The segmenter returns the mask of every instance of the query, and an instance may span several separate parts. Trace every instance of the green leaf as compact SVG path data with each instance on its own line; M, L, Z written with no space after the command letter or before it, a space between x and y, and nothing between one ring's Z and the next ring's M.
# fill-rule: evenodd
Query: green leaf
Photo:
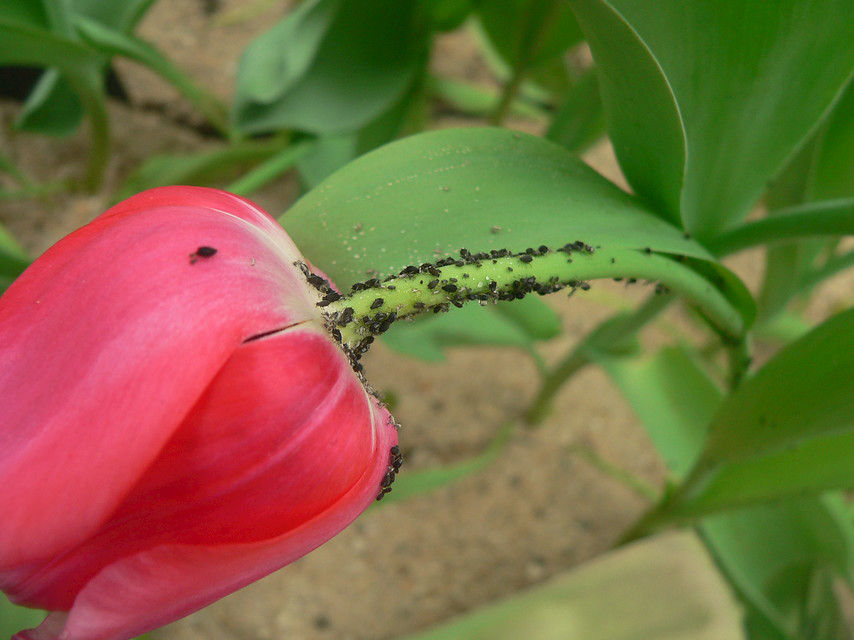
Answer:
M783 172L775 178L766 197L769 214L786 213L788 208L805 203L831 199L842 199L854 195L854 118L849 117L854 110L854 83L850 83L828 119L812 139L789 163ZM826 240L801 240L800 242L768 247L763 283L759 298L760 313L766 322L784 310L789 301L802 290L809 279L811 286L818 282L808 274L820 275L824 272L815 269L816 258L829 246Z
M576 153L581 153L603 135L605 126L603 107L595 68L586 72L572 85L563 103L555 114L545 137Z
M118 191L115 199L120 200L133 194L153 187L174 184L185 184L208 185L223 177L232 175L241 168L267 159L282 149L286 145L280 138L266 141L246 141L218 148L183 154L163 154L150 156L143 164L133 171Z
M742 640L740 613L726 585L700 543L690 533L675 533L661 536L610 552L548 581L542 585L466 614L462 617L425 632L407 636L407 640L512 640L530 638L538 640L565 640L579 638L589 640Z
M432 28L441 31L451 31L460 27L465 20L473 11L472 0L425 0L424 3L429 14Z
M581 41L582 34L568 6L560 0L479 0L477 4L476 12L485 33L498 54L508 66L515 68L521 64L529 71L535 74L538 68L544 68L560 58L568 49ZM536 27L540 20L544 22L541 30Z
M427 32L415 3L396 0L341 0L340 7L324 34L310 63L298 80L273 97L265 95L266 102L256 101L239 80L235 102L234 121L237 128L244 133L257 133L290 128L322 135L338 134L359 129L385 112L407 91L426 59ZM257 92L256 82L250 86Z
M841 198L854 196L854 119L851 115L854 111L854 82L850 82L822 131L811 173L811 181L809 193L810 199L816 200Z
M668 0L654 4L617 0L570 0L599 68L611 136L624 173L637 193L645 197L673 221L680 220L695 235L708 239L721 229L742 219L764 190L766 184L805 139L831 107L851 75L854 64L854 21L840 19L848 10L847 0L782 0L773 4L731 0L709 3Z
M484 451L461 462L437 468L402 473L395 479L393 491L384 498L379 504L384 505L408 499L440 489L486 468L496 460L511 440L514 429L513 423L509 423L502 426Z
M396 274L402 267L456 254L463 247L476 251L505 248L519 251L545 243L559 246L580 239L589 244L652 250L709 259L706 250L648 211L640 201L620 190L558 145L527 135L502 129L475 128L443 130L416 135L380 148L345 166L299 200L280 220L306 255L345 289L373 272L381 276Z
M438 362L445 359L443 349L452 346L477 345L492 345L528 348L533 345L535 339L514 321L502 315L498 307L515 307L515 303L511 305L500 304L493 307L483 307L476 305L467 305L454 313L428 316L416 320L411 324L396 324L383 338L385 343L393 349L402 353L428 361ZM534 301L541 302L533 298L527 298Z
M554 311L539 298L529 297L520 300L515 300L510 304L500 303L490 308L505 319L514 324L533 340L548 340L559 335L562 331L560 317Z
M844 501L837 494L820 497L801 498L774 505L755 506L703 519L700 530L713 555L737 591L749 604L748 626L768 629L762 637L798 640L805 638L832 638L831 634L808 635L806 628L816 628L821 621L832 620L838 606L830 593L822 596L833 606L817 619L811 619L809 586L812 580L822 578L831 570L840 576L850 576L854 566L854 526L848 518Z
M156 0L122 0L122 2L104 2L104 0L69 0L75 14L85 16L102 24L126 33L130 32Z
M0 64L19 65L30 65L48 67L56 66L64 70L69 70L85 67L98 59L97 53L88 47L74 40L32 25L9 19L0 12L0 37L6 45L0 51Z
M652 355L630 358L618 358L601 354L596 358L630 404L647 431L657 450L674 476L678 478L684 477L696 461L702 450L707 434L707 426L722 397L721 391L700 365L695 356L684 347L667 347Z
M45 616L44 612L13 605L0 591L0 637L10 637L22 630L35 627L43 620Z
M106 55L120 55L133 60L147 67L169 82L206 116L209 122L222 132L227 130L225 109L214 96L199 87L166 57L150 44L135 37L83 16L75 16L74 25L83 40Z
M854 376L854 309L850 309L831 318L802 338L786 347L724 401L711 424L709 438L701 458L683 486L662 509L670 517L684 517L787 496L830 489L854 487Z
M15 127L19 130L56 136L66 136L71 134L77 129L83 116L82 105L71 87L55 67L44 72L30 94L15 121Z
M266 104L273 102L304 75L313 61L330 25L341 5L341 0L309 0L301 4L270 29L253 40L243 53L239 65L237 91L241 99Z

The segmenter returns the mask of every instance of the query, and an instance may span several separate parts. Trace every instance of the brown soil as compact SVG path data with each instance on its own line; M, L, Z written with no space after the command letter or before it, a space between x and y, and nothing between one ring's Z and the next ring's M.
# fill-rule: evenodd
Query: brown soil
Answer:
M399 399L394 413L402 424L401 439L408 472L461 461L483 450L505 423L516 424L510 443L492 466L441 490L414 499L372 508L341 535L300 561L186 619L151 636L163 640L368 639L391 638L421 629L534 584L605 551L648 505L647 501L576 451L582 449L656 487L662 487L665 471L634 415L600 369L588 368L566 385L549 420L537 430L523 428L518 418L536 391L537 373L532 361L518 350L491 348L453 348L444 363L429 364L405 358L378 344L364 361L368 378L379 390L392 392ZM191 109L157 78L129 62L116 65L133 99L131 107L113 103L114 153L104 188L94 195L59 193L39 199L0 202L0 218L34 255L105 209L117 185L141 160L156 152L199 149L212 143L186 125L197 122ZM251 37L270 25L282 11L281 4L252 3L269 7L250 19L223 25L224 17L248 5L237 0L224 1L214 14L205 13L205 2L157 2L140 29L143 36L153 40L204 85L227 99L239 53ZM42 181L80 175L88 144L84 133L62 142L10 132L6 125L0 132L1 145L34 178ZM634 300L644 293L609 282L568 300L559 294L548 301L563 314L564 335L542 346L543 358L552 363L612 309L613 299ZM490 81L468 38L454 35L439 45L436 68ZM288 178L255 195L256 201L275 214L285 210L297 191ZM608 145L602 144L586 158L609 177L620 177ZM754 283L760 272L756 255L743 258L734 265ZM852 290L840 282L816 314L824 315ZM658 343L671 340L659 322L647 331L643 339ZM9 125L16 107L0 104L2 124ZM678 309L667 320L681 323Z

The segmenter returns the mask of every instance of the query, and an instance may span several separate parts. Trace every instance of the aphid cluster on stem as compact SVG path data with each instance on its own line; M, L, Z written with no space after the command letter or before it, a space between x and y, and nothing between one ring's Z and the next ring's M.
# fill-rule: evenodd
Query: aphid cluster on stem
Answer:
M387 470L380 483L380 491L376 498L377 501L381 500L392 490L392 486L399 472L404 460L400 452L400 447L396 445L390 448Z
M460 249L458 257L446 256L434 262L406 266L397 274L381 280L376 277L353 284L345 300L322 278L312 273L304 263L297 263L311 285L323 295L317 306L331 307L323 313L330 333L347 355L354 370L360 374L363 368L359 361L378 335L384 334L397 319L412 317L423 312L441 313L470 301L486 304L492 302L520 299L532 292L544 295L568 287L585 290L589 289L589 283L563 279L557 276L537 276L534 261L551 254L553 274L556 253L566 254L565 262L572 262L573 253L594 254L594 248L580 240L553 250L544 245L519 252L503 249L475 253L465 248Z

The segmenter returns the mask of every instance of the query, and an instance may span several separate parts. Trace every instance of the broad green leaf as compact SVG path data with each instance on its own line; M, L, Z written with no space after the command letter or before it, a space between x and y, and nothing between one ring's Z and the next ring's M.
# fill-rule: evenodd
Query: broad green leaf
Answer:
M41 29L47 29L50 23L49 18L46 12L44 3L40 1L28 1L26 2L8 2L0 3L0 22L8 21L25 25Z
M561 0L479 0L476 4L476 14L491 45L510 69L521 69L524 75L529 76L543 86L556 90L564 89L567 83L567 71L563 56L568 49L581 41L582 35L577 23L568 6Z
M782 350L751 378L725 399L711 424L710 435L702 456L683 487L672 498L666 508L671 517L693 515L786 496L854 486L854 376L854 309L850 309L831 318L803 337Z
M83 110L79 100L72 88L55 67L45 71L28 97L21 111L16 118L15 126L18 130L57 136L71 135L78 127L83 116Z
M383 338L385 343L393 349L402 353L428 361L438 362L446 359L442 349L447 347L473 345L492 345L530 348L536 340L514 321L504 316L494 307L483 307L476 305L467 305L453 313L427 316L416 320L411 324L395 325ZM515 307L515 301L513 305L500 304L500 306Z
M560 317L538 297L528 297L521 300L516 300L511 303L505 304L500 303L490 308L505 319L514 324L533 340L548 340L557 336L562 332Z
M0 637L6 638L12 636L21 630L35 627L43 620L45 616L44 612L13 605L0 591Z
M239 83L235 100L234 123L244 133L258 133L283 129L297 129L320 135L338 134L359 129L389 109L409 88L426 59L427 32L416 3L394 0L341 0L340 8L326 30L309 65L299 79L271 101L260 102L247 95Z
M603 107L595 69L591 69L582 75L570 88L562 104L554 115L545 137L576 153L581 153L603 135L605 126Z
M345 288L373 273L383 276L397 273L402 267L456 254L463 247L474 251L507 248L518 251L544 244L561 245L581 239L589 244L652 250L709 259L704 248L683 236L682 232L649 212L638 200L620 190L558 145L524 134L503 129L446 129L413 136L377 149L348 164L303 197L280 220L309 259Z
M289 13L279 22L266 32L255 38L244 51L240 61L237 79L237 90L242 99L267 104L274 101L305 74L315 57L325 35L341 4L341 0L308 0Z
M313 188L336 171L359 156L394 139L401 133L411 110L413 91L408 91L390 109L357 131L320 137L312 149L298 164L303 183L309 188Z
M596 358L627 400L643 424L659 453L675 478L684 477L696 461L703 447L707 434L707 425L722 397L721 391L700 365L695 356L684 347L666 347L651 355L619 358L603 355Z
M635 189L673 221L680 219L688 230L704 239L743 218L762 192L766 184L817 125L844 88L854 69L854 21L841 19L850 9L846 0L784 0L774 3L727 0L711 3L670 0L653 4L619 0L570 0L599 68L610 133L625 174Z
M473 0L425 0L426 10L429 12L432 28L441 31L451 31L461 26L464 21L471 13L473 9Z
M671 533L638 543L608 553L551 579L542 585L466 614L462 617L428 631L410 636L405 640L517 640L521 638L548 640L739 640L744 638L740 622L740 612L721 576L695 536L688 533Z
M97 60L97 53L88 47L68 37L62 36L39 27L9 19L0 12L0 38L6 45L0 49L0 64L41 66L48 67L56 66L65 70L84 67Z
M854 569L854 526L848 518L844 502L837 494L820 497L800 498L778 504L755 506L705 518L699 527L703 537L722 569L738 592L750 604L748 626L767 629L759 637L799 640L806 637L831 639L831 634L807 636L803 633L809 625L833 619L838 605L830 593L820 594L832 610L824 612L817 621L810 616L810 583L834 572L840 576L851 576Z

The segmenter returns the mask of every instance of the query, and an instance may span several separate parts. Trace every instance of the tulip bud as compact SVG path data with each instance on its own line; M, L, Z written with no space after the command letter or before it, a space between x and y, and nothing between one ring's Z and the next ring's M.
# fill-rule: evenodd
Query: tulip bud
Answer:
M175 620L299 558L341 531L379 495L396 459L397 432L391 416L368 392L325 327L317 303L321 298L297 265L304 260L281 226L252 203L222 191L191 187L166 187L147 191L120 203L49 249L0 297L0 519L0 588L16 603L52 611L40 627L16 635L14 640L123 640Z

